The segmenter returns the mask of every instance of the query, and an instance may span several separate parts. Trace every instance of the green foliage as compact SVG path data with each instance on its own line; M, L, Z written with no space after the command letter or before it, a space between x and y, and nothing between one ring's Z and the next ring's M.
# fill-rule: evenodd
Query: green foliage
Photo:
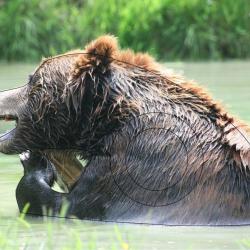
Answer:
M67 50L70 46L75 46L75 42L72 35L74 26L72 18L72 14L74 11L74 6L69 10L65 0L44 1L36 0L12 0L10 1L6 1L1 8L0 15L0 54L3 59L14 60L12 59L19 60L27 59L31 60L38 59L42 56L55 54L59 52Z
M130 47L137 51L146 51L163 60L190 59L194 60L199 59L250 58L250 0L244 0L143 0L105 0L42 0L6 0L0 3L0 59L13 60L38 60L42 56L49 56L72 49L83 47L86 42L104 33L110 33L118 36L122 47Z

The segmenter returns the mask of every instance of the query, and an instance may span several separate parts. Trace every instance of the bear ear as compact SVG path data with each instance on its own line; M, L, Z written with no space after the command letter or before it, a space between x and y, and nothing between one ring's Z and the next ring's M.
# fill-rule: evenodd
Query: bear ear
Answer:
M236 123L231 123L227 124L224 128L224 139L223 141L233 149L233 155L234 159L237 164L238 165L250 169L250 129L247 125L240 122L234 122Z
M118 44L117 40L114 36L110 35L104 35L93 41L87 45L86 45L85 49L86 53L90 53L89 54L88 58L97 57L107 57L109 58L113 56L118 50Z
M105 72L109 65L114 59L116 52L117 54L118 48L118 44L117 40L114 36L110 35L104 35L91 42L87 45L86 46L84 50L84 55L79 56L78 60L76 62L75 69L75 73L78 73L80 69L90 66L101 69L101 71Z
M110 35L104 35L86 45L85 50L77 58L73 65L72 74L69 82L66 86L63 96L68 106L70 106L70 101L77 112L81 112L81 106L83 95L87 92L91 93L97 91L97 86L99 82L99 77L104 73L110 68L110 64L115 58L116 53L118 53L118 44L117 40L114 36ZM88 103L91 103L90 99Z

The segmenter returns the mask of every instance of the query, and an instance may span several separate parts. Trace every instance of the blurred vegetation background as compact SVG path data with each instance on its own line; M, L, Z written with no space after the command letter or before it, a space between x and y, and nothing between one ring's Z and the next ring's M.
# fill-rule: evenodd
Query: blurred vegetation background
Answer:
M87 42L103 33L110 33L117 36L122 47L129 47L137 51L147 51L162 60L216 60L232 58L250 58L250 0L118 0L17 0L0 0L0 60L38 61L43 56L50 56L76 48L83 48Z

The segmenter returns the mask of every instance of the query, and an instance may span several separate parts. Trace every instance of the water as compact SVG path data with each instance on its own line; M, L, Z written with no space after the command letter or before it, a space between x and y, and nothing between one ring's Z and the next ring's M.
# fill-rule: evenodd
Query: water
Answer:
M0 211L0 250L4 246L8 249L60 249L68 247L64 249L181 249L250 249L250 227L171 227L138 225L106 223L71 220L54 219L53 221L40 219L28 219L28 224L19 218L17 221L18 212L15 197L15 189L19 179L22 175L22 167L17 156L10 156L0 155L0 198L1 202ZM250 62L236 62L186 63L167 63L167 66L185 74L189 79L194 79L209 90L216 99L221 101L232 114L236 115L245 120L250 122ZM22 85L27 82L28 76L36 67L32 65L14 64L0 64L0 89L2 90ZM1 121L0 126L0 130L4 130L8 126Z

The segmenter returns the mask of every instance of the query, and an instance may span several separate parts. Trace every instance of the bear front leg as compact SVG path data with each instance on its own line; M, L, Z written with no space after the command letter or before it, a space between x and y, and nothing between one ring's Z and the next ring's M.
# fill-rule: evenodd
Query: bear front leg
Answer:
M51 188L54 183L56 179L56 174L53 166L49 160L44 156L37 152L26 152L20 155L21 162L24 168L24 175L20 181L16 189L16 197L18 205L20 212L22 212L26 204L29 203L27 214L32 215L49 215L47 214L55 215L59 213L64 200L67 200L67 194L60 193L53 190Z

